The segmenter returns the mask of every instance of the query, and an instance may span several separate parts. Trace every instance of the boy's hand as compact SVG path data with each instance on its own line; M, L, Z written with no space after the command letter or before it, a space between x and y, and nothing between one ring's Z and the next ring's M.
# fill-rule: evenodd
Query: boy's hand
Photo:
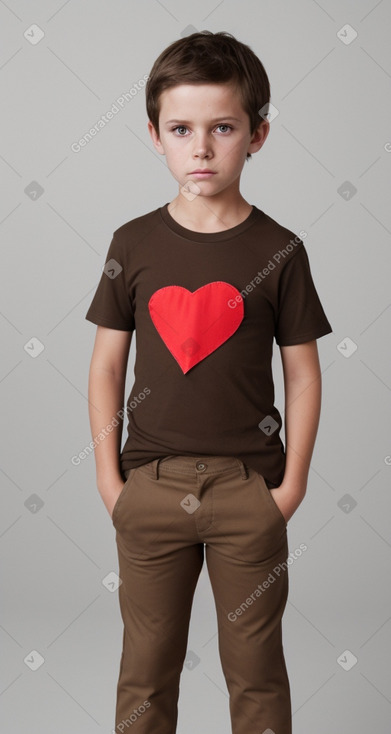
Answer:
M113 509L122 490L125 484L121 478L121 482L120 485L116 487L110 497L110 503L108 508L110 516L111 518L112 516Z
M272 495L274 500L281 512L287 524L301 503L305 495L305 488L303 493L296 490L292 490L292 487L286 485L282 482L280 486L272 488L269 490Z
M110 481L110 484L108 484L107 479L103 485L98 485L98 489L106 508L111 518L112 516L113 509L121 492L123 488L125 483L120 475L117 479Z

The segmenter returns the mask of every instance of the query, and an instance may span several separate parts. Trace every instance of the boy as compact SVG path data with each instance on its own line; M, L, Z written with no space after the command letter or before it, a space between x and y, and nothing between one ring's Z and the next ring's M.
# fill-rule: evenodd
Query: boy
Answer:
M89 378L90 421L94 437L108 424L116 426L95 449L97 486L116 530L120 580L119 598L124 630L117 694L115 733L129 730L145 734L172 734L176 731L179 682L186 651L192 600L205 555L217 612L220 658L229 693L232 734L291 734L291 696L282 643L281 623L288 593L287 524L303 499L320 415L321 379L316 339L332 331L315 289L303 241L241 196L238 185L244 162L262 147L269 132L269 122L260 116L271 99L266 70L250 48L229 34L204 31L178 40L165 49L153 65L146 89L148 128L156 151L166 157L167 166L180 186L174 201L124 224L114 232L105 267L86 318L98 325ZM279 434L283 422L275 405L271 365L273 337L280 348L284 374L286 455ZM128 437L121 453L122 421L127 360L133 331L137 340L134 383L127 403Z

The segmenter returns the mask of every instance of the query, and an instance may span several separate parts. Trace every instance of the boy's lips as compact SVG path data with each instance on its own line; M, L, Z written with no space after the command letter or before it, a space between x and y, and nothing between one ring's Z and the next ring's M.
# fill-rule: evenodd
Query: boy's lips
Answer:
M195 174L214 174L215 172L209 169L197 169L193 171L192 171L190 175Z
M191 172L189 175L199 180L208 179L206 178L211 178L216 172L208 170L198 170Z

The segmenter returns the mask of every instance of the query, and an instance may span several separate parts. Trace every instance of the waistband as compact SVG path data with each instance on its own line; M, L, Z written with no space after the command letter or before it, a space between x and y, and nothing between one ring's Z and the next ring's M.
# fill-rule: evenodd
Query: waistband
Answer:
M248 469L242 460L237 457L231 456L193 456L169 455L168 456L160 457L136 468L146 473L152 478L159 479L159 471L163 471L164 474L168 473L199 474L211 474L228 472L235 468L239 469L241 477L245 481L248 477ZM131 470L125 470L126 478Z

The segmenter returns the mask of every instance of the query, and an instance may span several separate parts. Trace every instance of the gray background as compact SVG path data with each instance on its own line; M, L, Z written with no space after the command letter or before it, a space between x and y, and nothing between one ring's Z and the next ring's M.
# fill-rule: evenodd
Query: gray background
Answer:
M35 2L0 2L2 130L0 145L3 192L1 203L1 329L3 341L0 390L3 418L1 476L3 505L1 517L2 613L1 732L108 734L112 729L122 633L117 593L105 578L118 570L114 530L96 487L93 455L76 466L70 460L91 441L87 394L88 372L96 328L84 318L98 282L113 231L122 224L175 198L178 187L148 135L144 91L140 91L78 154L70 149L120 97L148 73L157 55L172 41L195 30L228 30L258 53L271 79L272 102L279 111L264 147L242 170L242 196L294 231L307 230L306 246L316 287L334 332L318 341L323 377L322 415L305 498L288 527L290 551L305 543L309 549L290 566L290 594L284 617L284 647L292 691L294 734L389 732L391 701L389 669L390 647L390 451L390 243L389 170L391 162L389 34L391 7L385 0L270 2L241 1L199 2ZM195 594L189 637L188 658L181 677L178 734L227 733L230 729L227 691L218 656L215 608L205 564ZM276 346L273 359L278 409L283 413L284 401L280 354ZM28 29L36 23L46 34L38 44L31 44ZM133 381L134 335L127 379L127 395ZM359 34L354 40L340 32L347 23Z

